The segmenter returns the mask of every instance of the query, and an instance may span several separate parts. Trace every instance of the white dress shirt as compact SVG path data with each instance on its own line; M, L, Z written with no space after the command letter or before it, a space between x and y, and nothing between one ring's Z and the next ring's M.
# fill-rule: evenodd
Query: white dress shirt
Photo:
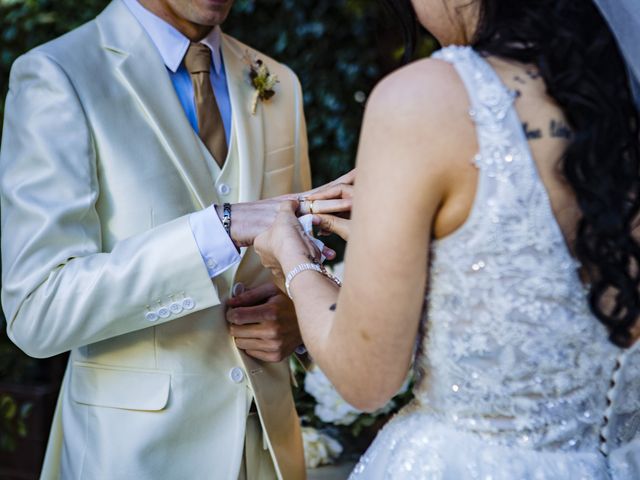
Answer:
M126 5L147 33L163 59L179 100L190 123L197 134L198 127L193 87L190 75L182 62L191 42L188 38L168 23L145 8L136 0L123 0ZM203 210L193 213L189 219L193 234L209 274L213 278L240 261L240 255L223 226L213 205ZM223 122L228 144L230 143L232 112L224 64L221 52L221 27L215 27L201 42L211 49L212 63L210 76L213 89Z

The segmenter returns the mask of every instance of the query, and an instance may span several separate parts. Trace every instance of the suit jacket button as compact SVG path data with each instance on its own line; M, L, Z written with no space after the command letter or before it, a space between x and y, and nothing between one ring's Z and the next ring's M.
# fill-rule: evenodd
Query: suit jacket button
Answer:
M145 319L150 322L154 322L158 320L159 317L158 316L155 312L147 312L145 316Z
M171 316L171 312L167 307L163 306L164 307L159 308L157 312L157 315L161 318L165 319Z
M180 303L176 302L172 302L169 307L170 311L174 314L178 314L182 312L183 311L183 307Z
M192 310L195 306L195 301L190 297L186 297L188 298L183 299L182 303L182 307L187 310Z
M221 183L218 187L218 191L220 195L225 196L229 195L229 194L231 191L231 187L228 185L224 183Z
M238 367L235 367L230 370L229 375L230 379L235 383L241 383L244 379L244 373L242 369Z

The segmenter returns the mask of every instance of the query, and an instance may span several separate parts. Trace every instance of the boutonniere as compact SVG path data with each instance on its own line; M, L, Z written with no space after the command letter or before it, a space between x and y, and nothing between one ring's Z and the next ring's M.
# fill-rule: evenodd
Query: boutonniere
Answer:
M251 107L252 116L256 114L258 103L260 101L269 101L275 94L274 86L279 82L277 75L271 74L265 63L247 50L245 54L244 59L249 68L249 77L251 84L255 90Z

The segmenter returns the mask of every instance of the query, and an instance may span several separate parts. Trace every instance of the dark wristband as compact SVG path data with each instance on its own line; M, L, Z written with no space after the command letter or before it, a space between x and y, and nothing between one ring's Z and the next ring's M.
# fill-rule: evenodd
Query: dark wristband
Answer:
M223 216L222 223L225 230L231 239L231 205L228 203L224 203L223 206Z

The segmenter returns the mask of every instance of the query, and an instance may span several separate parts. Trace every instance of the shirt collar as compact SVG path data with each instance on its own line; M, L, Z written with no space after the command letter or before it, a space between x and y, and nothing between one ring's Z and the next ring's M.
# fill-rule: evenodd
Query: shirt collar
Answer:
M175 73L178 69L185 55L190 44L190 40L171 25L145 8L136 0L123 0L126 5L137 20L149 36L159 52L167 68ZM213 64L216 74L220 74L222 69L221 44L221 30L219 26L215 26L205 38L199 42L209 47L212 53Z

